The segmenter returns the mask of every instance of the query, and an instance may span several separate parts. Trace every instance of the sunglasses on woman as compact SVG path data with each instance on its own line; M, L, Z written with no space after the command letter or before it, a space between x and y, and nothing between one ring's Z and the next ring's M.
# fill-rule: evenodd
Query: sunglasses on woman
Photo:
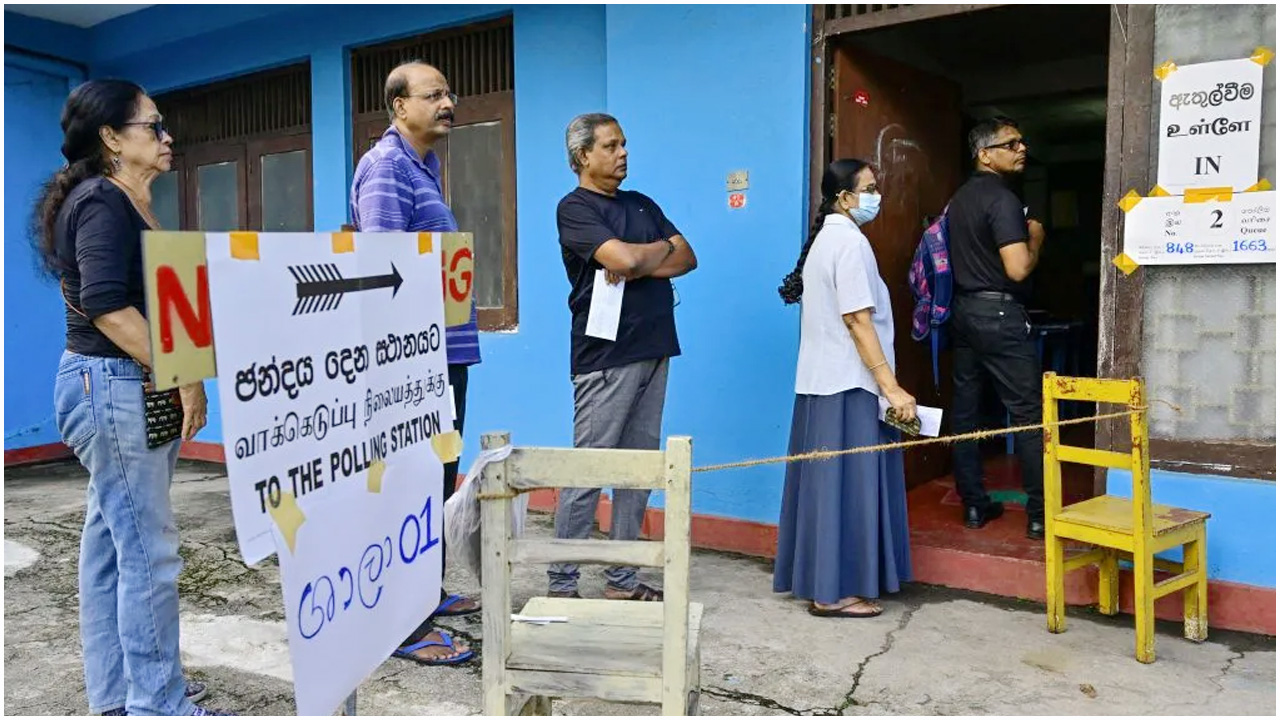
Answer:
M157 140L161 140L166 133L167 135L167 130L162 119L153 121L144 121L127 122L123 124L126 126L139 126L151 128L154 133Z

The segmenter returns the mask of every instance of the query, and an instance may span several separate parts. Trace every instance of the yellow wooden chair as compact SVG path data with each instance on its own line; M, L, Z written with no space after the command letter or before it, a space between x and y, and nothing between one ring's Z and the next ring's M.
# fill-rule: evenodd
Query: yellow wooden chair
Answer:
M480 491L494 499L482 500L483 691L485 715L551 715L551 698L596 698L616 702L661 703L662 715L697 715L700 693L700 628L703 606L689 600L691 521L691 440L687 437L670 437L665 451L537 448L515 447L505 461L485 467ZM512 538L510 492L552 487L602 487L665 490L664 538L662 542ZM510 573L513 564L544 566L557 561L663 567L664 600L660 602L533 597L519 613L530 618L558 617L568 620L541 625L512 621ZM483 435L482 446L487 449L509 445L509 433Z
M1154 603L1158 598L1181 590L1184 595L1184 636L1199 643L1208 637L1206 525L1208 513L1152 504L1151 499L1147 401L1143 381L1061 377L1046 372L1043 388L1045 435L1045 508L1048 629L1055 634L1065 631L1065 573L1092 564L1099 566L1099 612L1110 616L1119 612L1119 561L1126 558L1133 563L1136 659L1144 663L1154 662ZM1134 412L1130 417L1131 452L1125 453L1061 445L1058 426L1058 402L1063 400L1125 405ZM1133 480L1132 498L1105 495L1062 507L1061 462L1131 471ZM1067 539L1094 545L1093 550L1065 559L1064 543ZM1155 558L1156 554L1180 545L1183 549L1183 563L1174 563ZM1172 573L1172 577L1156 582L1156 569Z

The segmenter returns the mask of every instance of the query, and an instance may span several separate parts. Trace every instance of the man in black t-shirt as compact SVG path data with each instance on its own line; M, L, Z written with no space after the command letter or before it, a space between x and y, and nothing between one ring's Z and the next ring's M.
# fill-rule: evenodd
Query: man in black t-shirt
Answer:
M1027 218L1023 204L1007 182L1025 169L1027 146L1016 124L1005 117L981 122L968 137L977 172L957 192L949 205L949 242L956 292L952 318L954 342L954 374L953 429L958 434L979 429L984 381L989 376L1014 425L1038 424L1041 417L1041 371L1024 305L1029 296L1028 279L1037 264L1045 236L1040 222ZM980 528L1003 513L1003 505L990 499L983 486L981 453L976 442L955 444L954 467L957 489L963 501L965 527ZM1019 458L1027 498L1028 538L1043 539L1043 440L1041 432L1025 432L1015 436L1015 451Z
M659 449L669 358L681 354L675 328L673 292L670 279L691 272L698 264L691 247L654 201L639 192L619 190L627 174L626 138L612 116L595 113L576 117L567 128L566 139L570 167L579 177L579 186L559 202L557 217L562 256L571 289L571 371L574 388L574 446L581 448ZM585 539L590 535L601 489L561 489L555 521L557 539ZM624 281L620 318L614 341L586 334L596 276L602 273L611 286ZM649 498L649 490L614 490L610 538L616 540L637 540ZM613 567L606 569L606 598L659 601L663 593L639 582L636 567ZM550 596L577 597L578 566L557 563L549 568Z

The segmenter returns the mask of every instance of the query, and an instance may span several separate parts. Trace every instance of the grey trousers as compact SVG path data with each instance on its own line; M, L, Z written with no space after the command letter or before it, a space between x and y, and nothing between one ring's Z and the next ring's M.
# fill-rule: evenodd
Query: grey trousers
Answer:
M574 446L578 448L659 449L669 358L641 361L622 366L574 376L575 415ZM556 537L562 539L586 539L591 533L601 490L597 488L567 488L560 491L555 523ZM614 540L638 540L650 490L614 490L610 538ZM551 592L574 592L577 588L579 569L575 564L552 564L548 571ZM609 586L621 590L633 590L638 584L637 567L615 566L604 571Z

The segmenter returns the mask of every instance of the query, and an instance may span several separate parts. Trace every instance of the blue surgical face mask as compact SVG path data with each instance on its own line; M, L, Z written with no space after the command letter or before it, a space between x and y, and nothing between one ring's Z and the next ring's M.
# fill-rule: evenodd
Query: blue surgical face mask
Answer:
M852 209L851 214L852 218L857 225L861 226L871 222L877 217L880 208L881 200L881 194L858 193L858 207Z

